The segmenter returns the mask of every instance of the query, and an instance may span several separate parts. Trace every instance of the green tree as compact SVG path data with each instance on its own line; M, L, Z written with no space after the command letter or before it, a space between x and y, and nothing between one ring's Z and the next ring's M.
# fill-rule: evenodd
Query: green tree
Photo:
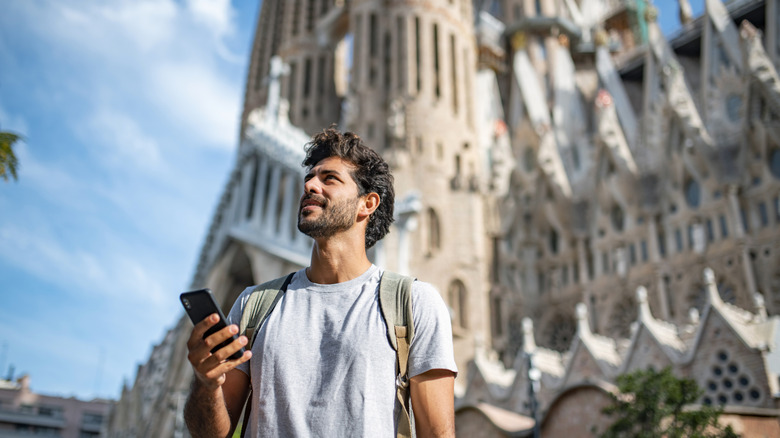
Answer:
M694 380L685 378L676 378L668 367L659 372L652 369L635 371L618 377L617 382L619 394L612 396L612 404L602 410L608 417L618 417L601 436L605 438L631 437L636 438L676 438L680 437L703 438L726 438L739 437L730 426L724 428L717 422L722 410L711 406L693 406L703 393Z
M13 148L14 143L15 143L22 138L20 136L11 132L0 132L0 177L6 181L9 181L9 176L16 180L17 178L18 160L14 153Z

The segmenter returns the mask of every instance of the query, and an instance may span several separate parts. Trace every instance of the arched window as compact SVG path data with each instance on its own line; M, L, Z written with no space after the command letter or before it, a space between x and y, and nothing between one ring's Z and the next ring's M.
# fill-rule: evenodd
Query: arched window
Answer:
M688 205L693 208L697 208L700 204L700 188L699 183L694 179L692 178L687 180L684 187L685 193L685 198Z
M453 280L450 284L448 291L448 296L450 308L452 309L452 318L453 324L462 328L468 328L468 320L467 311L468 307L467 302L467 292L464 284L459 280Z
M429 208L427 212L428 234L428 251L429 255L434 253L441 248L441 241L440 224L438 216L436 212L433 208Z

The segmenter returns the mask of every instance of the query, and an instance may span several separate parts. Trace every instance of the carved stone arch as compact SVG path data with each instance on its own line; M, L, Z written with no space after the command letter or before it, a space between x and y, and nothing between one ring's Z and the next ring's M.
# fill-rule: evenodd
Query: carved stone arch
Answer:
M559 312L554 315L545 323L541 332L542 345L548 348L561 352L567 351L570 347L577 330L577 323L572 313L565 314Z
M223 311L227 314L240 293L247 287L256 284L253 273L252 264L250 256L242 244L233 241L233 251L228 251L227 254L232 253L231 260L226 265L226 269L224 278L224 282L220 287L224 292L222 295L224 298L221 304Z
M638 314L638 308L635 299L631 296L627 296L617 300L613 306L608 319L607 336L626 339L631 337L631 324L637 320Z

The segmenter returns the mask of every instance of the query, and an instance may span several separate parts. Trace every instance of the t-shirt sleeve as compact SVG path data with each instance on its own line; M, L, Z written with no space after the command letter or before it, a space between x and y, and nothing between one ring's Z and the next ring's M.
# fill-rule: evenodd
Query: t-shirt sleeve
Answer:
M241 318L247 301L253 287L248 287L241 293L233 305L229 313L226 317L228 325L233 324L240 325ZM236 369L243 371L246 375L250 375L250 370L249 368L250 360L237 366Z
M414 281L412 291L412 308L414 323L414 335L410 346L409 365L409 378L433 369L447 369L457 374L457 368L454 358L452 331L450 316L448 309L437 290L427 282Z

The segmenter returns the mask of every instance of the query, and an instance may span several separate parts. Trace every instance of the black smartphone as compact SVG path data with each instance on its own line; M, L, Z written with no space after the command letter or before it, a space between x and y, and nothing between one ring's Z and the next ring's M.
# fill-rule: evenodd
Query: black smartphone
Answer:
M213 295L209 289L203 289L194 291L185 292L180 295L180 299L184 307L186 312L194 324L199 323L208 316L215 313L219 314L219 321L205 332L203 336L204 339L210 335L226 327L226 319L224 315L214 299ZM234 340L238 338L238 335L233 335L231 339L226 340L215 347L211 351L212 354L231 343ZM239 359L245 351L243 347L228 358L231 360Z

